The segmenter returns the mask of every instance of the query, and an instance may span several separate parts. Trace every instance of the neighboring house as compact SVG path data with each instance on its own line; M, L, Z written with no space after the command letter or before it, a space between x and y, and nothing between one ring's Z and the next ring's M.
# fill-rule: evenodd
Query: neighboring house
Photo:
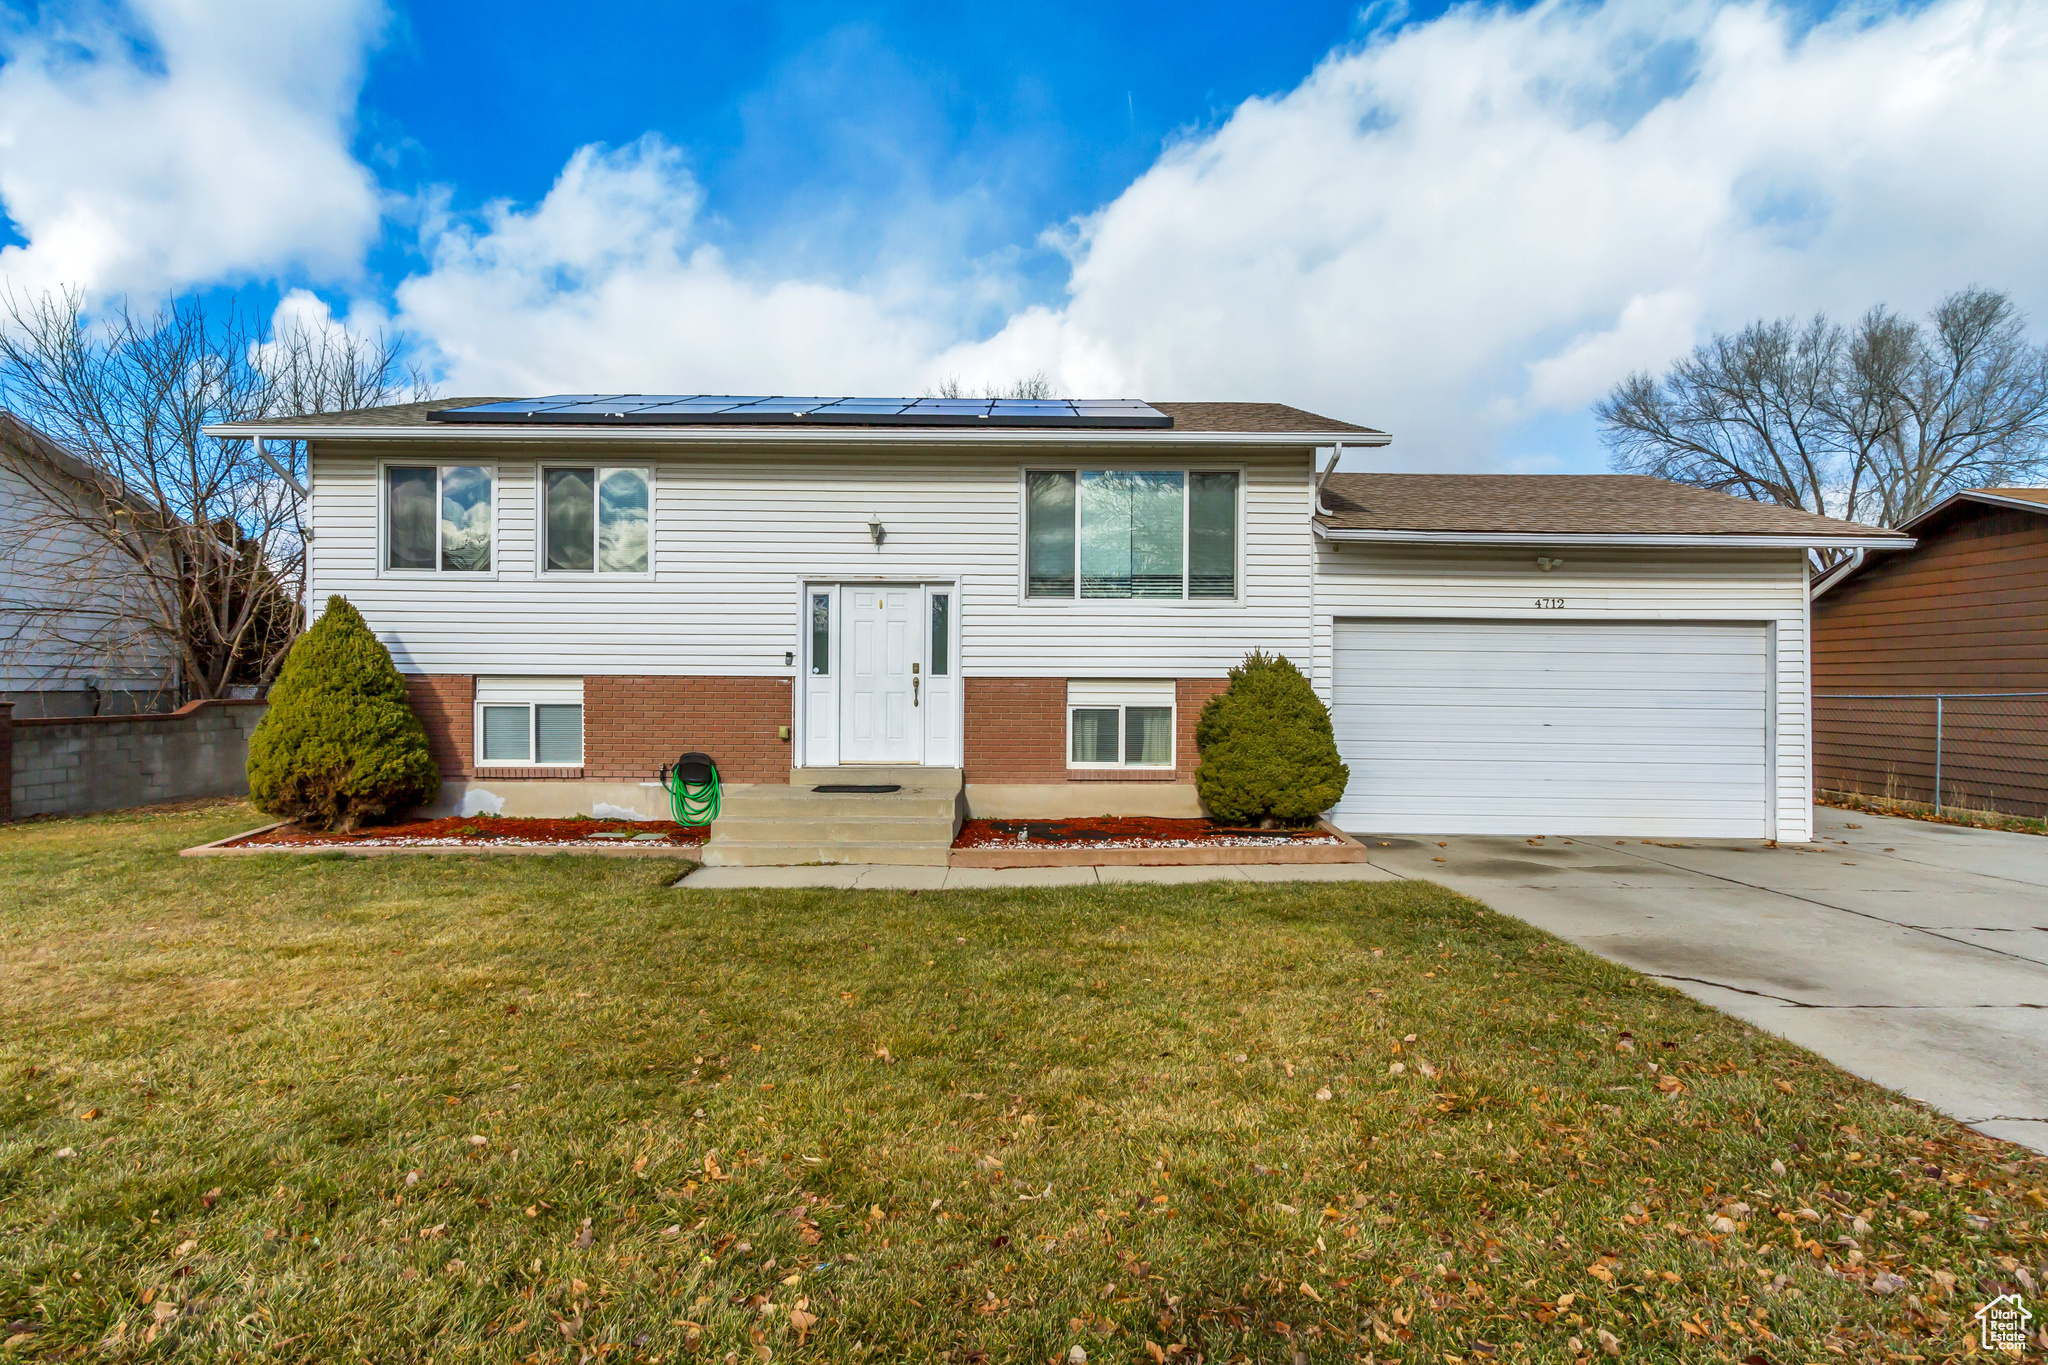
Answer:
M1815 581L1813 597L1820 789L1925 802L1932 798L1939 737L1942 801L2034 815L2048 813L2048 488L1989 488L1957 493L1899 528L1916 542L1904 552L1853 554Z
M964 771L966 804L983 815L1196 814L1194 721L1249 649L1287 654L1331 702L1352 785L1335 815L1356 830L1810 838L1806 622L1807 550L1904 543L1897 535L1640 478L1333 475L1319 488L1318 451L1385 445L1385 434L1274 404L599 397L439 402L221 427L214 434L309 442L313 601L340 593L357 605L404 671L446 777L445 806L527 813L660 808L655 773L684 750L709 751L729 784L780 784L835 767Z
M177 668L172 653L137 623L143 616L128 603L151 590L148 577L88 528L101 512L92 478L78 460L41 432L0 411L0 700L14 703L14 718L113 715L170 710L176 703Z

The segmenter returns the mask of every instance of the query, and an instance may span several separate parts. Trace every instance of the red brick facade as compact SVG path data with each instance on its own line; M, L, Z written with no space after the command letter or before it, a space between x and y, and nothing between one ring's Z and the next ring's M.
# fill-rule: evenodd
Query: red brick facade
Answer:
M1191 780L1199 759L1193 733L1203 704L1228 685L1225 679L1179 679L1176 686L1176 767L1171 776L1155 770L1069 769L1066 756L1066 679L1057 678L969 678L964 679L965 781L976 783L1039 783Z
M472 747L474 681L470 675L406 675L410 706L425 728L430 750L445 780L469 776Z
M585 777L608 780L646 780L687 751L700 750L712 756L723 780L742 783L787 782L791 768L792 748L782 734L792 722L790 680L776 677L589 676L585 678Z
M791 746L781 735L793 718L789 679L766 677L589 676L584 679L585 764L581 769L479 769L473 765L474 681L468 675L409 675L412 706L427 731L431 751L446 778L647 780L682 753L696 748L713 755L725 780L744 783L785 781L790 770ZM1223 679L1180 679L1177 684L1176 771L1068 769L1065 750L1067 681L1060 678L966 678L964 684L965 779L972 783L1190 782L1198 759L1193 731L1204 703L1227 685Z

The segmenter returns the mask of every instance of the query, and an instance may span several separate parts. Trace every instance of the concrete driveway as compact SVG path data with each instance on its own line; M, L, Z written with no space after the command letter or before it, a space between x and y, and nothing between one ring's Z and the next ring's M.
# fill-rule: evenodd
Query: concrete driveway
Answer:
M1778 848L1744 842L1364 835L1377 865L1404 876L1435 880L1817 1052L1852 1072L1919 1099L1989 1134L2048 1152L2048 837L1972 830L1821 808L1818 845Z

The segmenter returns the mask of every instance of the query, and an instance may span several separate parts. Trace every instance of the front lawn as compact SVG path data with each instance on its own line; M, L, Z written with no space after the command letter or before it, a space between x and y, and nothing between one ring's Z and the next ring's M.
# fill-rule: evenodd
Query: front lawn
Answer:
M735 1361L763 1360L1126 1361L1873 1360L1961 1355L1974 1307L2043 1264L2048 1165L1919 1111L1797 1050L1443 890L1418 884L1212 885L965 893L675 892L673 863L564 856L176 859L173 850L257 823L244 806L0 827L0 1359Z

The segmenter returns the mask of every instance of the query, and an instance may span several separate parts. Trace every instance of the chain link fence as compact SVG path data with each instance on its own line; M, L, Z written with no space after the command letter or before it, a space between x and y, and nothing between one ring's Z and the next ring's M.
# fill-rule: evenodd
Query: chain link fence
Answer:
M1822 797L2048 821L2048 692L1889 694L1818 693L1814 695L1816 789Z

